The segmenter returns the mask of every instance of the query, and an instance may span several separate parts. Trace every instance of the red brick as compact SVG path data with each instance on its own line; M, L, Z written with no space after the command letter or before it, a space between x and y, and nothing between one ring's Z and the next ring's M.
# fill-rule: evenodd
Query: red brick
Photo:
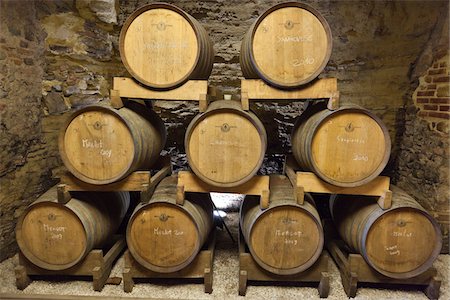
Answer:
M428 116L428 112L423 111L419 111L418 114L419 117L427 117Z
M415 102L420 103L429 103L429 98L417 98L417 101Z
M439 105L439 110L442 111L450 111L450 106L446 105L443 106L442 104L440 107Z
M447 62L441 62L439 65L439 67L447 67Z
M417 96L434 96L435 92L436 91L419 91L417 94Z
M429 84L427 87L428 90L436 89L437 87L437 85L435 84Z
M435 77L433 80L433 82L448 82L450 81L450 77L448 76L443 76L439 77Z
M429 69L428 74L431 75L445 74L445 70L444 68L440 68L442 69L430 70Z
M438 110L438 106L436 105L424 105L424 109L427 110L433 110L437 111Z
M450 97L443 97L441 98L431 98L430 101L432 103L446 104L450 104Z
M439 63L434 63L433 68L438 68L439 67Z
M432 117L446 119L450 119L450 114L448 113L433 112L429 112L429 117Z

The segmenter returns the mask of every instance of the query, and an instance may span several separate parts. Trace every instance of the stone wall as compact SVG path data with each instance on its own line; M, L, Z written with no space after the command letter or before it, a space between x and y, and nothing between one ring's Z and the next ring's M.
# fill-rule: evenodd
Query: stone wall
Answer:
M44 34L39 23L34 5L24 5L17 1L1 1L0 8L1 15L0 20L1 33L0 38L0 171L0 261L15 252L14 231L15 221L28 203L46 190L51 184L50 179L50 169L56 165L56 158L48 152L41 127L43 114L41 103L41 86L44 62L43 55L44 50L43 43Z
M450 209L450 146L449 142L450 114L449 109L450 105L449 68L450 63L449 52L449 25L448 16L437 23L426 46L415 64L411 67L410 76L412 84L410 90L411 95L406 104L405 118L403 135L399 140L400 149L395 170L395 182L410 194L429 211L433 214L440 224L444 238L443 253L449 253Z
M51 170L61 165L57 144L58 131L70 112L87 104L108 101L113 76L129 76L120 61L118 42L121 27L127 17L137 8L153 1L131 0L40 0L21 5L14 1L2 1L1 19L0 54L2 87L0 91L1 133L1 220L0 234L2 241L0 259L14 253L14 240L12 231L17 217L27 205L52 184ZM385 173L392 176L400 164L396 160L400 149L403 154L408 135L414 134L404 122L417 122L415 114L405 114L403 108L406 103L411 104L412 94L418 84L417 78L425 72L433 59L423 54L437 28L447 17L441 13L448 8L448 1L305 1L322 13L329 23L333 33L333 50L331 58L321 77L337 77L343 103L355 103L366 107L382 118L388 127L394 144L392 160ZM191 1L167 1L176 5L196 18L207 30L213 40L216 53L214 67L210 83L239 98L241 74L239 64L239 54L242 37L259 15L275 3L268 0L249 1L225 0ZM268 152L261 173L280 172L282 155L290 151L290 132L295 119L304 109L302 102L269 101L252 103L252 107L267 127L269 138ZM198 111L194 102L155 101L154 105L165 121L170 135L164 152L171 154L176 168L187 168L183 142L185 128ZM405 176L399 175L399 183Z

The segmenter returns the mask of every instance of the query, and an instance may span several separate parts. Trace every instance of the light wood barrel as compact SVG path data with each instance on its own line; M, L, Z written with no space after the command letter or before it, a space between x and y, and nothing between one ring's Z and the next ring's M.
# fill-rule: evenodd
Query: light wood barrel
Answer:
M93 249L102 247L116 232L124 217L129 205L130 200L128 192L90 192L75 194L69 202L62 204L57 202L57 188L53 187L32 204L28 206L19 219L16 228L16 240L21 251L27 259L37 266L49 270L62 270L70 268L78 263Z
M126 20L121 31L119 43L121 59L129 73L138 81L150 87L164 89L177 87L190 79L207 79L211 73L214 57L213 43L202 26L192 17L180 9L172 5L164 3L153 3L142 7L137 10Z
M272 175L270 179L270 207L264 210L260 209L258 201L250 202L248 198L244 199L241 209L241 228L246 242L253 258L261 267L270 272L281 275L290 275L299 273L307 269L314 264L321 254L324 242L323 231L319 215L309 194L305 194L305 200L304 205L300 205L295 202L293 196L293 189L288 179L284 176Z
M412 198L399 188L391 185L392 195L392 207L387 210L382 210L373 198L361 198L361 196L346 196L342 195L332 197L330 205L334 222L340 235L352 250L360 253L370 266L382 274L389 277L401 279L415 277L430 268L440 252L442 245L442 234L436 221Z
M207 239L213 225L213 209L210 199L197 193L195 199L187 199L183 205L176 204L176 192L177 176L164 178L156 189L149 203L138 205L130 219L127 229L126 237L129 250L132 255L141 265L150 270L162 273L169 273L178 271L189 265L194 259Z
M214 186L225 187L237 186L250 180L257 172L262 164L267 145L267 136L263 124L253 113L244 111L239 102L228 100L212 102L206 112L197 115L188 126L185 137L185 146L188 162L194 173L203 181Z
M166 134L163 122L156 113L135 102L129 102L126 107L117 110L112 108L97 105L86 107L77 111L71 116L62 129L59 139L59 151L66 168L75 176L81 180L93 184L108 184L123 179L134 171L141 169L149 169L157 159L165 144Z
M345 187L353 187L362 185L371 181L381 173L389 160L391 145L391 141L387 128L380 119L365 109L354 107L343 107L334 111L322 110L306 120L302 120L295 125L292 135L292 151L294 156L302 169L313 172L323 180L333 185Z
M320 13L310 6L303 3L293 2L288 2L276 5L269 9L258 18L244 37L241 47L240 62L242 71L245 78L261 78L269 84L282 89L296 88L309 82L316 78L325 67L330 57L332 48L332 39L330 27Z

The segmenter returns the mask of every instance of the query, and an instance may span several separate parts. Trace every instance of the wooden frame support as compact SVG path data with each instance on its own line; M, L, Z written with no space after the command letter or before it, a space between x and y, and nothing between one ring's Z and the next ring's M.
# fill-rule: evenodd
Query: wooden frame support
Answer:
M154 90L137 83L134 79L123 77L113 77L113 88L111 91L111 105L116 108L123 106L120 99L121 97L132 98L137 98L145 100L157 100L180 101L184 100L191 101L199 101L199 111L205 111L210 100L216 95L216 91L208 89L208 85L206 80L191 80L176 88L168 90ZM208 94L211 91L213 95Z
M172 172L170 157L163 157L157 162L155 167L159 168L158 172L152 176L150 171L136 171L120 181L104 185L96 185L87 183L80 180L70 173L68 172L61 175L61 184L58 185L57 190L58 202L64 204L68 202L71 199L70 192L79 191L95 191L99 192L126 191L137 191L141 193L141 202L148 202L156 186L161 180Z
M15 269L16 285L19 290L25 289L31 282L31 276L37 275L42 276L54 276L57 278L60 276L92 276L93 284L93 289L100 292L107 283L116 284L120 284L120 281L114 280L108 280L112 267L113 262L117 259L125 248L126 244L124 237L120 236L107 252L106 255L103 255L103 250L96 249L90 251L86 257L78 264L68 269L56 271L43 269L33 264L19 251L19 264Z
M423 291L429 299L439 299L441 281L437 275L437 270L433 267L421 274L415 277L406 279L396 279L385 276L372 269L366 262L361 255L357 254L349 253L346 249L344 242L340 240L332 239L327 244L328 251L336 263L339 270L344 289L348 297L354 298L357 293L357 287L358 283L396 284L401 285L410 286L412 285L424 287Z
M198 253L196 257L190 264L180 271L169 273L160 273L149 270L144 267L137 262L128 250L125 253L124 258L125 260L123 274L124 292L132 292L134 285L134 278L145 278L149 279L164 278L188 279L197 278L204 278L204 293L212 293L213 275L213 261L216 239L214 230L213 230L202 250Z
M299 204L303 204L303 198L305 192L333 194L360 195L369 196L377 196L379 197L377 202L382 209L389 209L392 204L392 193L389 189L390 183L390 178L385 176L379 176L367 184L355 187L343 187L335 186L325 182L312 173L308 172L296 172L295 170L299 168L297 164L294 162L292 156L286 159L285 172L294 187L294 197Z
M214 192L233 193L249 195L255 195L260 196L260 205L263 210L269 206L269 176L255 176L247 182L241 185L234 187L229 187L225 188L212 186L202 181L194 174L188 171L181 171L178 173L177 196L177 204L182 205L184 204L185 192L196 192L205 193Z
M325 78L323 79L318 79L298 89L288 90L283 90L275 88L267 84L263 80L255 79L245 79L241 80L241 102L244 110L249 110L249 100L269 100L273 101L273 99L286 100L317 99L327 99L328 103L327 104L328 109L335 110L339 107L339 92L337 88L337 78Z
M324 251L313 266L303 272L293 275L279 275L271 273L261 268L252 257L250 253L246 251L245 241L244 240L241 232L240 231L239 246L239 295L245 296L247 288L248 281L283 282L318 282L318 290L320 298L328 298L330 287L328 270L329 260L328 252Z

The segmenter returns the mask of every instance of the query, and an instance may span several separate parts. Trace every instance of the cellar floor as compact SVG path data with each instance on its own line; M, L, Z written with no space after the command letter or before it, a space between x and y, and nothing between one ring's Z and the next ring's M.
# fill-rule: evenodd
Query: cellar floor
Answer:
M136 297L174 299L245 299L238 295L238 251L237 244L233 245L230 238L225 230L218 230L216 250L214 261L213 294L204 294L202 284L184 283L180 280L171 281L164 284L154 284L147 282L137 283L131 293L124 293L123 288L123 282L119 285L106 285L102 292L96 292L92 290L92 283L88 281L71 281L59 282L55 280L51 281L34 281L23 291L19 291L15 285L14 267L17 265L18 259L17 255L0 264L0 300L3 294L16 294L20 295L33 294L72 295L84 295L112 297ZM312 285L308 287L259 286L249 285L247 289L246 299L319 299L317 288ZM412 288L408 290L399 290L363 287L358 289L356 299L427 299L425 295L419 290ZM450 299L449 269L450 265L450 255L440 255L434 265L437 269L442 280L440 299ZM328 299L347 299L342 286L338 270L333 262L330 273L330 294ZM229 213L225 218L225 222L230 225L230 230L237 241L237 235L238 213ZM110 276L120 276L123 268L123 258L119 258Z

